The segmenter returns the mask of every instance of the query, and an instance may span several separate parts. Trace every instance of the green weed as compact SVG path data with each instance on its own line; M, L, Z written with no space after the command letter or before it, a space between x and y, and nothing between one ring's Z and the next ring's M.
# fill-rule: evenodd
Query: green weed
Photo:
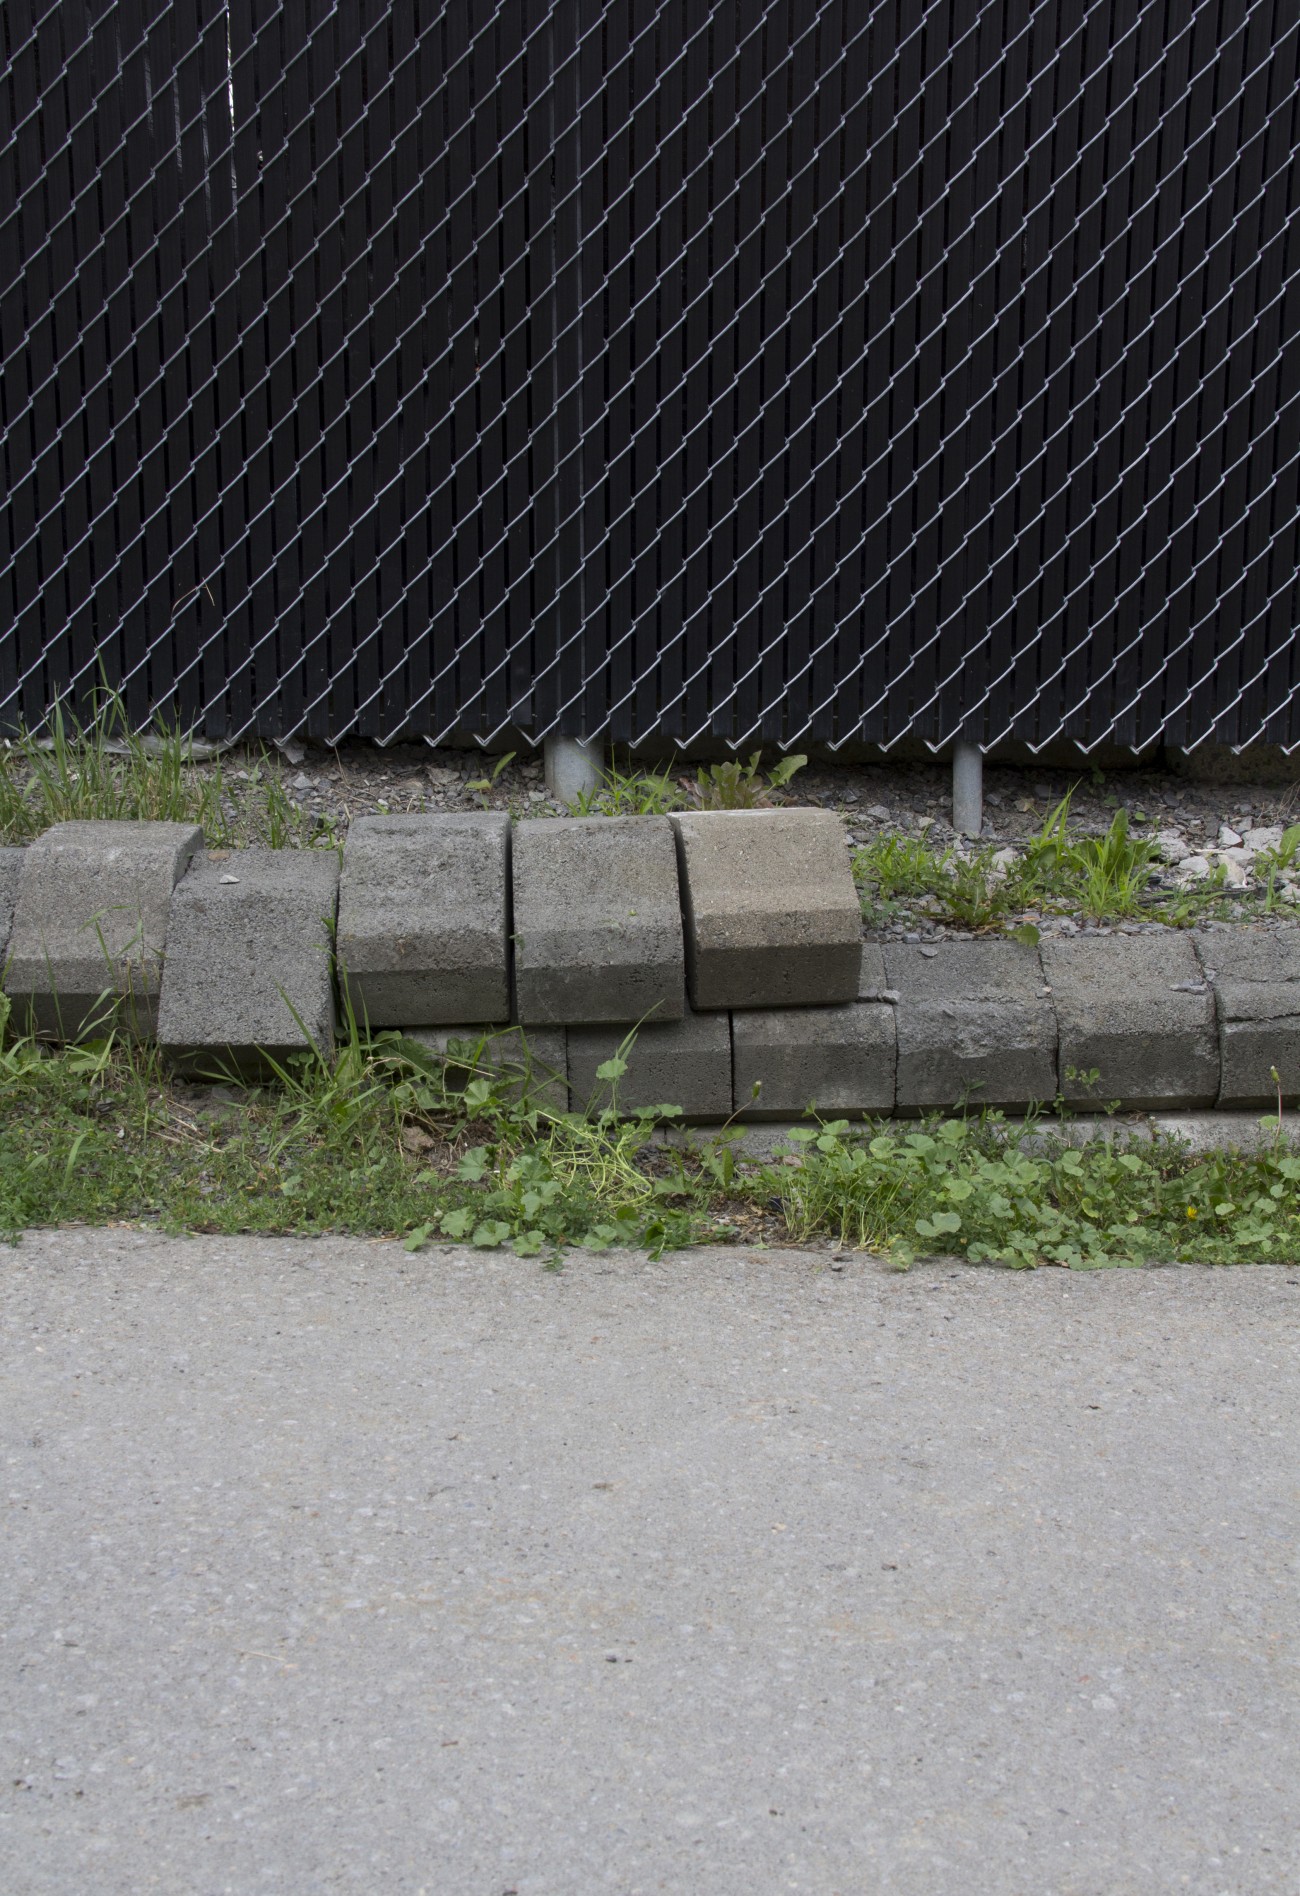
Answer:
M1164 1138L1125 1147L1101 1138L1078 1149L1039 1125L1027 1131L1007 1128L997 1115L928 1123L913 1131L856 1129L841 1121L792 1131L795 1163L766 1169L748 1185L755 1194L777 1193L793 1237L829 1236L840 1244L890 1253L904 1269L921 1252L951 1254L1021 1268L1050 1263L1081 1269L1136 1265L1152 1260L1218 1263L1292 1261L1300 1248L1300 1156L1279 1142L1254 1158L1228 1154L1193 1160L1179 1143Z
M158 721L149 734L133 731L120 695L106 690L96 694L90 719L83 724L59 702L52 709L44 738L26 730L0 744L0 843L22 843L57 822L91 819L189 821L218 832L225 826L221 808L223 788L219 762L199 772L190 738Z
M703 768L696 775L696 798L700 807L707 810L751 809L766 806L773 794L787 787L797 773L807 765L807 757L801 754L784 757L766 777L759 771L761 752L755 751L743 765L739 760L726 761Z
M685 807L688 800L679 784L672 776L673 765L669 764L660 771L622 771L612 765L602 770L600 784L596 790L582 793L574 807L574 814L581 816L663 815Z

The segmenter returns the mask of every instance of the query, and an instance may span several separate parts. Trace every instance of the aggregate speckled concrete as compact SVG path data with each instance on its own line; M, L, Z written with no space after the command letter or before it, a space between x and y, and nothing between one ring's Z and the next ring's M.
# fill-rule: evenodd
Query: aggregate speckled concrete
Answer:
M0 1256L0 1408L7 1506L0 1541L0 1887L30 1896L273 1891L455 1896L888 1891L891 1896L1292 1896L1300 1886L1296 1415L1300 1402L1300 1269L1013 1274L937 1264L904 1277L787 1252L574 1255L558 1275L509 1257L351 1241L166 1240L118 1231L35 1234Z

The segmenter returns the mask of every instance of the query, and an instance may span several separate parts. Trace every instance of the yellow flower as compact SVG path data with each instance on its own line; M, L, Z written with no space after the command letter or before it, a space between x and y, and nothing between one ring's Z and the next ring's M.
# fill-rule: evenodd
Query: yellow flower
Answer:
M1195 1219L1198 1215L1196 1208L1192 1206L1188 1206L1186 1209L1186 1216L1190 1219Z

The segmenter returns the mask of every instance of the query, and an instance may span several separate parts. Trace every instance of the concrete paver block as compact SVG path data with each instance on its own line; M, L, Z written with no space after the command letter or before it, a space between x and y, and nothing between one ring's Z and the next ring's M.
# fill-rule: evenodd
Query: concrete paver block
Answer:
M191 824L103 820L70 822L54 826L23 850L7 950L4 984L18 1022L51 1039L71 1039L102 1025L144 1037L154 1030L173 890L203 839L200 830Z
M20 873L25 851L18 848L0 848L0 978L4 970Z
M1007 938L922 944L885 943L884 958L889 990L895 993L898 1042L897 1107L900 1112L968 1107L1013 1108L1053 1099L1057 1089L1057 1028L1036 948Z
M862 947L857 999L864 1001L890 998L890 993L882 945L874 942L863 942Z
M894 1010L888 1003L870 1001L823 1007L740 1011L732 1016L734 1109L745 1120L798 1118L814 1107L820 1116L889 1114L895 1101L896 1041Z
M523 1025L681 1020L685 1004L684 953L676 855L671 828L663 817L537 819L517 825L513 844L513 918L517 1015Z
M660 1024L648 1023L636 1031L635 1042L625 1055L628 1070L616 1084L619 1109L639 1110L657 1105L677 1105L687 1120L725 1120L732 1112L732 1053L729 1017L724 1013L688 1014L680 1021ZM610 1086L597 1078L597 1068L618 1053L622 1036L616 1028L570 1028L568 1036L568 1067L570 1095L575 1111L593 1103L597 1110L611 1104Z
M507 928L510 819L503 813L361 816L352 824L344 850L339 895L337 958L357 1018L375 1027L509 1021L510 1007Z
M1219 1090L1219 1063L1214 1004L1189 937L1172 930L1158 934L1094 936L1044 941L1040 951L1059 1025L1059 1056L1062 1096L1071 1105L1117 1102L1132 1111L1213 1105ZM1097 1072L1093 1086L1069 1075Z
M1219 1106L1240 1108L1277 1106L1277 1091L1271 1070L1278 1072L1285 1103L1300 1101L1300 929L1257 931L1234 923L1221 931L1199 930L1192 936L1198 957L1216 997L1221 1069Z
M264 1069L266 1053L279 1060L312 1047L327 1056L334 1046L335 1018L331 957L339 872L335 851L249 849L197 860L174 893L159 1008L158 1039L169 1059L188 1070L212 1073L225 1063L251 1074Z
M862 948L860 903L847 859L842 822L833 812L805 809L689 813L672 816L681 863L688 980L692 1005L698 1009L804 1006L851 1002L858 994Z
M475 1076L507 1080L507 1094L516 1104L561 1114L569 1109L566 1032L563 1027L525 1029L490 1025L407 1029L403 1036L437 1055L444 1062L447 1086L461 1092Z

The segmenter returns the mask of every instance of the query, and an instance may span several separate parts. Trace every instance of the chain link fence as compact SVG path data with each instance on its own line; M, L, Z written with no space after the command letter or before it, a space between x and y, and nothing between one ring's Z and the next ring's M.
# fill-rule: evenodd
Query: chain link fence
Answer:
M0 726L39 723L54 700L117 687L137 723L160 711L209 736L598 735L633 744L867 742L1300 745L1297 571L1300 459L1300 14L1272 0L444 0L4 0L0 68Z

